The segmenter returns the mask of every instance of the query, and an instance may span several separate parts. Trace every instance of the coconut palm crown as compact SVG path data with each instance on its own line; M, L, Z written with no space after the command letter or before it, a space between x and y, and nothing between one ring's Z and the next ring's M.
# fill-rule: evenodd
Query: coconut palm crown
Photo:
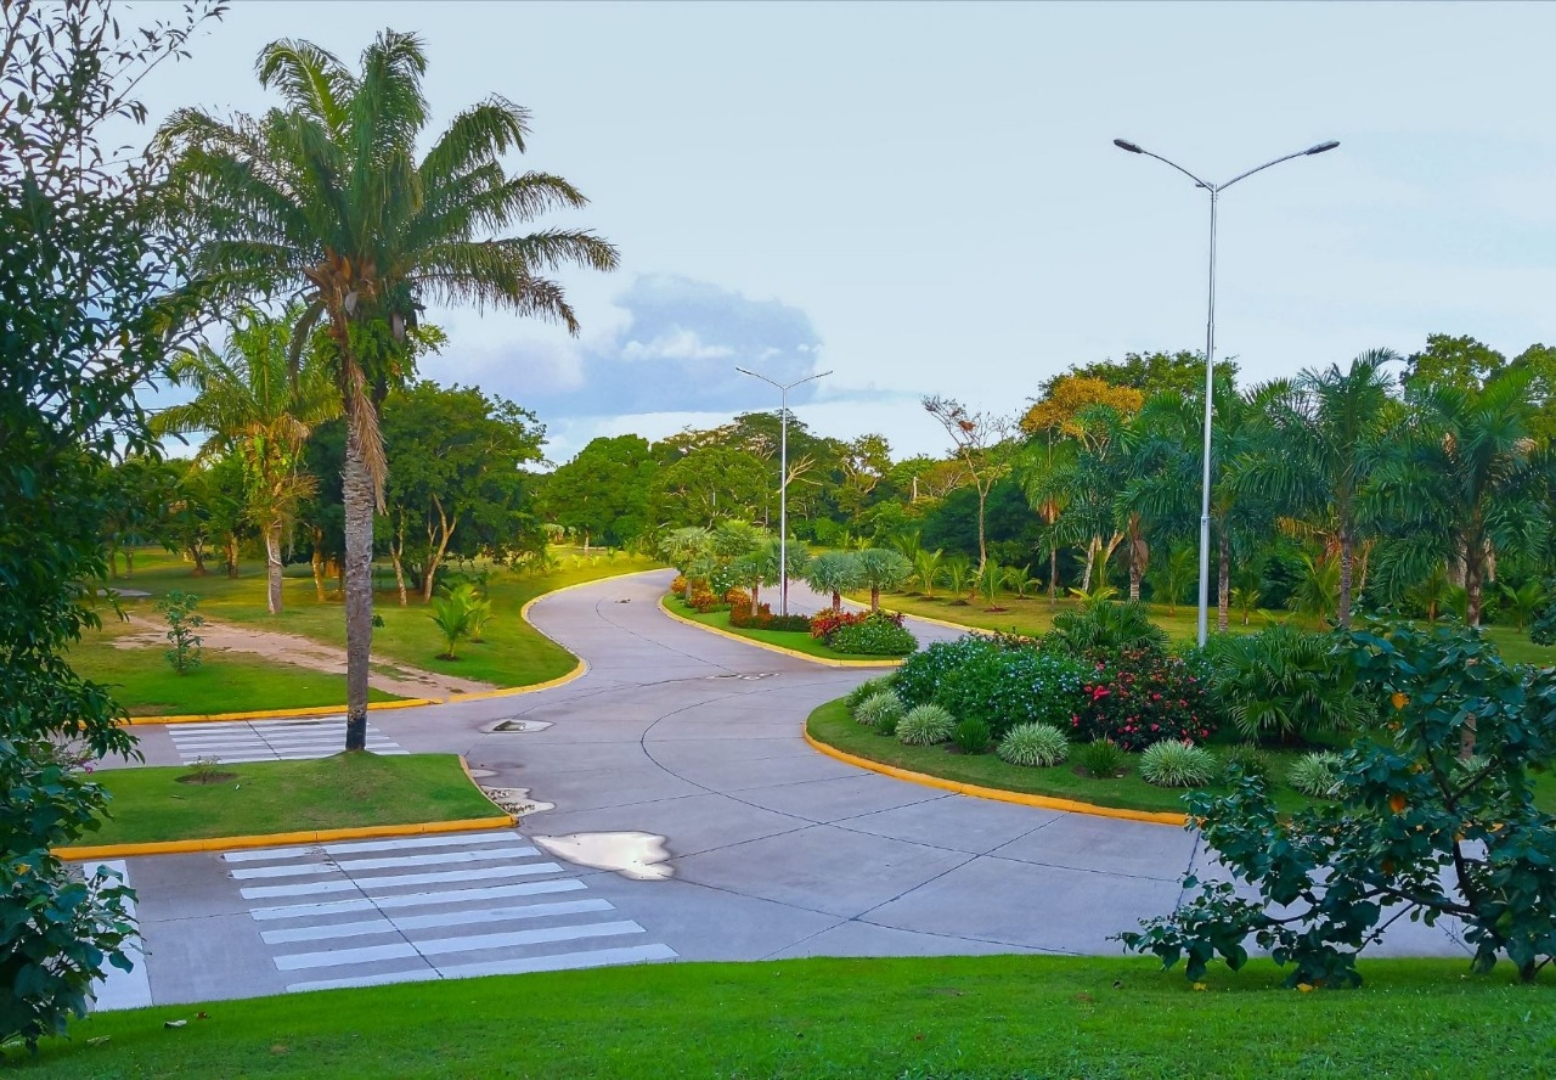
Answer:
M544 275L569 265L610 271L619 261L614 247L589 231L550 229L513 237L506 233L549 210L584 206L585 197L563 178L536 172L510 176L500 161L509 150L524 151L528 112L496 95L457 114L418 161L415 143L430 119L421 84L427 62L419 38L387 29L364 51L358 73L325 50L304 41L280 40L261 50L256 70L262 86L278 92L284 105L257 117L239 114L225 121L196 108L175 112L159 131L159 144L176 155L170 179L174 211L202 241L193 257L195 285L213 301L299 297L306 309L295 330L294 357L321 322L334 346L333 372L348 423L345 470L348 750L364 744L372 601L370 568L374 503L381 504L386 463L378 426L378 405L391 387L406 378L413 355L413 328L424 303L471 303L559 321L576 333L579 324L558 283Z

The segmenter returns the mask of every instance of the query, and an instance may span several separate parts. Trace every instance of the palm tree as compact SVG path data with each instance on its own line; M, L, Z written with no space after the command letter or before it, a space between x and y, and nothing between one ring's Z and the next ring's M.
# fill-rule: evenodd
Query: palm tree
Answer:
M1169 615L1175 615L1179 601L1197 573L1197 553L1191 545L1179 544L1170 548L1166 558L1158 561L1151 576L1154 600L1166 603Z
M1029 564L1018 567L1013 566L1004 569L1003 583L1006 588L1014 592L1018 598L1025 600L1026 590L1037 588L1040 584L1031 574Z
M1058 583L1058 555L1065 542L1061 538L1060 520L1070 500L1071 478L1076 466L1077 443L1068 439L1060 439L1057 432L1050 430L1033 439L1020 453L1015 468L1015 478L1020 485L1029 504L1043 524L1043 546L1048 552L1050 566L1048 589L1050 610L1056 606Z
M198 109L179 110L160 128L159 144L178 155L169 180L175 212L206 239L193 260L194 284L218 299L296 293L307 306L294 335L294 357L321 320L327 331L331 365L348 424L343 480L348 671L347 750L364 748L372 623L372 540L374 506L382 507L386 463L377 410L389 388L405 379L414 358L414 329L424 302L472 302L560 321L576 334L579 325L558 284L542 275L569 264L610 271L619 261L614 247L587 231L550 229L522 236L496 236L553 208L583 206L586 200L569 182L543 173L508 176L500 160L509 150L524 150L528 112L496 95L456 115L419 162L414 151L429 118L421 83L427 64L421 40L387 29L364 52L356 74L332 54L308 42L282 39L263 48L257 65L261 86L278 91L286 107L226 122Z
M658 554L674 567L686 581L685 598L689 604L692 591L693 572L700 560L711 560L713 539L711 531L701 526L690 526L672 530L660 537L657 547Z
M914 579L924 591L926 599L933 599L933 589L939 577L943 556L943 549L937 549L933 551L919 550L914 560Z
M859 585L870 590L872 613L879 610L880 593L897 587L907 580L912 571L911 563L898 552L890 549L871 548L858 552L855 556L859 574Z
M196 390L192 401L166 408L154 418L153 426L160 434L210 433L199 454L202 460L217 454L233 454L242 462L246 514L260 532L266 547L268 575L267 608L272 616L282 611L282 539L301 502L313 493L317 480L301 468L302 448L314 425L338 413L341 404L320 365L312 362L294 377L289 358L289 343L300 309L293 307L283 318L273 318L253 309L242 310L235 319L221 354L204 344L176 355L169 364L168 375L172 382Z
M1239 472L1238 483L1249 493L1263 495L1296 514L1332 521L1337 576L1336 607L1340 626L1350 627L1353 596L1353 568L1363 520L1363 497L1379 459L1388 419L1393 377L1382 370L1384 364L1399 358L1389 350L1378 348L1357 356L1346 371L1334 364L1323 370L1302 370L1284 399L1271 402L1270 431L1264 452L1252 456Z
M1420 580L1435 566L1446 564L1466 592L1466 623L1480 625L1485 584L1492 575L1496 556L1532 550L1546 514L1534 482L1533 457L1536 447L1530 433L1529 371L1514 368L1488 380L1482 388L1440 386L1411 391L1412 423L1377 471L1373 502L1390 528L1380 558L1383 575L1394 581Z
M828 552L820 555L810 562L805 579L808 585L817 592L831 595L832 609L835 613L841 610L842 593L860 587L863 582L857 554L849 552Z
M948 590L956 599L954 603L963 604L972 590L973 568L970 558L962 553L955 553L945 561L943 577Z

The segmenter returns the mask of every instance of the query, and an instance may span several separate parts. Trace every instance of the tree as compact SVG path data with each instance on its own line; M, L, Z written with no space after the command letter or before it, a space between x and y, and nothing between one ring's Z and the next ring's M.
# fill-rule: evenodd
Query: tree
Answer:
M697 524L709 527L724 519L750 520L761 517L766 494L766 470L761 460L735 447L714 445L693 449L660 471L657 489L651 503L656 522L681 526Z
M1146 400L1141 391L1130 386L1119 386L1099 378L1068 374L1056 378L1049 383L1042 398L1025 413L1020 422L1021 429L1030 435L1055 435L1076 436L1081 433L1076 419L1081 413L1098 406L1103 406L1126 418L1139 411Z
M1402 381L1407 388L1418 389L1451 387L1465 391L1475 391L1506 366L1506 361L1502 354L1469 336L1452 337L1444 334L1429 334L1425 349L1409 356L1405 361L1406 369Z
M131 893L117 876L99 869L82 878L53 853L99 827L107 797L75 764L110 755L139 756L107 687L83 679L69 666L69 649L100 620L90 599L109 574L103 541L114 493L108 464L118 457L150 458L156 450L134 390L157 371L190 322L176 237L158 231L164 168L155 155L105 152L100 141L106 124L120 141L145 114L132 89L160 60L177 53L212 8L195 4L178 22L122 27L107 2L73 0L45 5L12 0L0 12L0 291L5 344L0 376L0 664L6 687L0 702L0 974L7 1004L0 1012L0 1042L35 1046L42 1036L63 1035L69 1015L85 1016L92 986L108 965L130 971Z
M518 236L492 236L556 208L585 206L583 194L562 178L534 172L509 177L500 160L509 150L525 150L529 113L496 95L456 115L418 162L414 151L429 118L421 83L427 65L421 41L414 36L386 29L363 53L359 75L330 53L306 41L279 40L261 50L257 70L262 87L278 91L285 104L257 118L239 114L229 124L197 108L178 111L161 127L160 145L178 151L176 213L203 234L194 267L198 287L211 296L244 298L298 291L307 305L294 338L294 356L321 320L333 347L325 354L341 396L347 432L343 485L347 640L347 749L364 749L372 620L373 508L382 508L387 464L379 429L379 408L390 389L407 378L414 358L412 331L424 302L471 302L560 321L574 334L579 326L559 284L541 275L570 264L610 271L619 261L614 247L588 231L554 229Z
M1107 360L1072 367L1066 375L1056 376L1043 385L1044 394L1048 393L1058 381L1068 376L1097 379L1116 387L1130 387L1146 398L1162 393L1176 393L1187 398L1201 395L1205 382L1204 356L1200 352L1181 350L1174 353L1155 352L1144 354L1128 352L1121 361ZM1233 359L1216 360L1215 377L1218 382L1234 383L1239 366Z
M555 470L544 483L542 498L550 519L583 536L586 551L592 539L611 546L623 546L644 533L649 527L649 497L656 484L660 466L652 454L647 440L631 434L612 438L598 437L585 446L571 461Z
M1176 614L1178 603L1195 578L1197 555L1193 548L1180 543L1171 547L1165 559L1157 560L1153 575L1153 599L1157 602L1164 602L1168 607L1169 614Z
M1264 452L1240 471L1239 481L1245 491L1288 508L1288 513L1329 519L1338 561L1337 610L1340 626L1349 627L1351 620L1355 554L1363 522L1363 497L1380 457L1380 447L1385 435L1393 379L1382 368L1397 357L1389 350L1373 350L1357 356L1345 371L1335 364L1324 370L1305 369L1295 380L1288 395L1271 403L1271 429Z
M942 424L952 441L954 454L961 462L978 495L978 542L979 560L977 570L981 574L988 560L985 520L987 498L993 483L1009 471L1010 463L1005 442L1010 425L1007 418L981 412L973 413L957 400L930 395L922 400L925 410Z
M1484 590L1498 555L1531 550L1549 514L1534 485L1531 465L1534 446L1527 430L1532 411L1527 395L1531 372L1515 369L1493 376L1480 390L1450 385L1411 390L1414 423L1391 444L1391 450L1377 470L1372 500L1377 512L1389 522L1389 540L1383 550L1383 573L1396 582L1420 581L1438 564L1450 566L1450 576L1467 591L1467 621L1474 627L1480 624Z
M880 606L880 592L898 587L912 575L912 565L899 553L889 549L870 548L854 554L860 587L869 588L872 612L878 611Z
M442 387L429 381L420 381L387 397L382 408L382 432L390 468L384 496L390 525L390 550L402 606L405 602L404 574L408 556L424 602L432 599L438 571L449 554L471 557L482 553L501 558L510 550L531 548L538 542L538 524L522 505L519 468L538 459L545 430L530 413L501 398L489 397L476 388Z
M811 561L806 577L807 584L818 593L831 595L833 612L841 611L842 593L861 587L863 580L858 554L850 552L826 552Z
M302 468L302 447L315 425L339 412L340 400L320 362L310 362L298 372L292 372L288 347L302 310L295 305L280 319L251 308L240 311L233 319L222 353L203 343L176 355L167 367L172 383L193 388L196 395L192 401L167 407L154 419L154 431L181 435L204 431L210 433L200 452L202 461L216 454L232 454L243 464L246 512L264 539L268 569L267 609L272 616L282 611L282 541L302 502L312 494L317 480Z
M177 474L167 463L149 454L131 454L113 467L108 486L109 496L105 518L104 539L108 548L110 577L117 577L117 555L122 552L125 560L125 578L133 578L135 548L162 543L171 537L170 521L171 505L176 499Z

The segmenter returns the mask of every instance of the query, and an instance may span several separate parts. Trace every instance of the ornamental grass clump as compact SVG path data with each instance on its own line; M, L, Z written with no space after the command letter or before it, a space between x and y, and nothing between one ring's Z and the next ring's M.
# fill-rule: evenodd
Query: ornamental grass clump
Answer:
M1109 738L1098 738L1080 748L1077 754L1077 761L1081 768L1093 779L1114 779L1123 772L1125 757L1124 751Z
M907 745L932 745L948 741L956 730L956 720L946 709L933 704L915 706L899 720L896 726L897 739Z
M953 734L953 741L963 754L974 755L985 753L991 744L992 738L989 727L983 720L976 718L965 718L957 724Z
M896 694L889 690L882 690L873 694L859 705L853 712L853 718L861 725L880 728L889 719L893 725L902 718L906 711L905 707Z
M1241 743L1227 748L1222 757L1223 773L1228 781L1232 780L1235 773L1268 781L1271 775L1271 764L1269 756L1253 743Z
M1068 755L1070 747L1067 737L1059 729L1039 723L1028 723L1011 728L999 742L996 751L998 757L1009 764L1026 767L1049 767L1062 763Z
M1306 754L1295 762L1290 768L1287 775L1288 784L1302 794L1317 798L1333 797L1338 791L1342 757L1339 753L1325 751Z
M1147 782L1161 787L1201 787L1209 783L1219 772L1217 759L1208 751L1189 743L1172 740L1165 740L1152 745L1142 752L1139 764L1140 777Z
M883 676L866 680L858 685L845 696L844 701L845 707L852 711L869 698L880 692L891 688L891 676Z

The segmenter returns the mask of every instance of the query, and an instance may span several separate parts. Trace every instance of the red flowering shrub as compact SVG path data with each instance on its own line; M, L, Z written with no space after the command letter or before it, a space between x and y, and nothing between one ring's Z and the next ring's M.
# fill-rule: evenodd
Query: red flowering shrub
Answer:
M707 586L705 582L694 582L689 604L700 613L707 613L713 611L719 604L718 598Z
M754 615L749 600L744 604L732 604L730 611L730 625L734 628L765 628L771 621L770 605L766 604L760 604Z
M732 587L726 591L723 598L725 603L729 604L733 608L739 606L744 606L749 609L751 602L751 595L745 590L738 587Z
M670 592L677 594L684 595L688 583L686 577L678 574L673 580L670 586Z
M827 609L818 613L811 618L811 636L817 639L826 639L840 627L858 625L867 618L867 613L863 612L834 611ZM900 626L900 615L897 620Z
M1083 677L1079 708L1071 719L1071 736L1082 743L1105 737L1130 751L1139 751L1166 738L1200 744L1215 733L1216 724L1202 664L1152 649L1119 651L1093 658L1093 669Z

